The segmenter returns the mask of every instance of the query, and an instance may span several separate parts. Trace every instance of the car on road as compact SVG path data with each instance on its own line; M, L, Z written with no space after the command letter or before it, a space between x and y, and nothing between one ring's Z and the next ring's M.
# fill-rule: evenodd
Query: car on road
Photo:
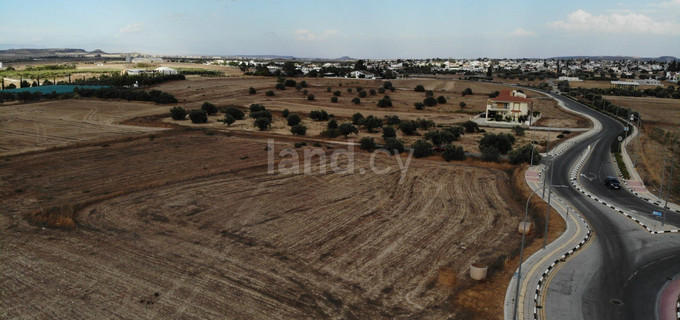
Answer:
M619 180L614 177L610 176L607 176L604 180L604 185L606 186L610 189L620 189L621 187Z

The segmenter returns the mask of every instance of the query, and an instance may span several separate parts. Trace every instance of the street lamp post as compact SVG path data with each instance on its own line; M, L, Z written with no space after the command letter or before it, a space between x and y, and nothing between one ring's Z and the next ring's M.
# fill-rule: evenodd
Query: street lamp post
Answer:
M544 230L543 243L543 249L545 249L547 244L547 234L549 223L551 203L551 192L552 194L551 188L557 187L558 188L568 188L568 186L566 185L548 185L548 198L547 205L546 222ZM552 182L552 164L551 167L551 181L549 182ZM568 214L568 208L567 210L567 216Z
M523 227L522 232L522 237L521 242L519 263L517 277L516 290L514 307L513 316L513 320L517 320L518 312L518 303L520 286L522 271L523 254L525 243L526 231ZM529 204L531 199L538 189L534 189L528 198L526 203L525 212L524 218L522 222L525 223L527 222L528 214L528 210Z

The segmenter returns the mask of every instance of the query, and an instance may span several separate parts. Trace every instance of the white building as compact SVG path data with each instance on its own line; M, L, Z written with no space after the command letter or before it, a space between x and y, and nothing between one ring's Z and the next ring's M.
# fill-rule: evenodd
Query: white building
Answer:
M154 70L157 74L158 73L166 75L173 75L178 74L178 71L175 69L168 67L159 67Z
M137 75L141 75L145 74L152 73L152 71L144 69L127 69L126 68L125 73L132 76Z
M635 81L639 83L639 85L658 86L663 86L663 85L659 80L653 79L641 79Z
M490 98L487 100L486 113L486 122L490 119L494 119L498 117L504 119L509 118L513 122L519 122L521 116L528 117L532 101L526 98L525 94L516 90L511 90L501 90L498 96L494 98Z
M558 79L558 81L562 81L577 82L582 82L584 81L577 77L560 76Z
M357 79L375 79L375 74L374 74L370 72L358 70L357 70L350 72L350 77L353 77Z

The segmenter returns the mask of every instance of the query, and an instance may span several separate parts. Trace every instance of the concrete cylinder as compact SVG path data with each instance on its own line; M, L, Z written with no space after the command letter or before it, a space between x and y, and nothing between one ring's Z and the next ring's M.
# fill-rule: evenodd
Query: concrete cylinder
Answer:
M438 275L437 283L440 285L448 287L453 287L456 281L456 277L455 272L453 268L449 266L443 266L439 268Z
M482 280L486 278L487 274L487 269L488 269L487 265L480 263L473 263L470 268L470 277L473 279L478 280Z
M518 228L518 233L523 234L529 234L531 231L531 224L533 223L526 221L522 221L524 222L520 222Z

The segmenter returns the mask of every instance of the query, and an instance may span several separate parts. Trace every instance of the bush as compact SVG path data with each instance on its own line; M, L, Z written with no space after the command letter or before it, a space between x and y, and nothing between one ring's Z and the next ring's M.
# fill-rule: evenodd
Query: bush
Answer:
M391 126L396 125L398 125L401 121L397 115L386 115L385 118L386 124Z
M275 95L274 91L270 90L266 92L265 95L268 96L275 96Z
M236 121L233 116L229 115L231 114L226 114L223 122L229 126L235 122Z
M205 110L199 110L195 109L190 111L189 116L190 120L194 123L207 123L207 114Z
M466 89L462 91L462 96L471 95L473 95L473 93L471 89L470 88L466 88Z
M465 108L466 107L466 103L464 102L460 102L459 105L460 108Z
M385 93L385 89L381 87L382 88L378 88L378 93L383 94Z
M259 128L260 131L263 131L267 129L271 126L271 121L270 119L265 117L260 117L262 118L258 118L254 121L254 125Z
M256 92L257 92L255 88L251 87L249 89L249 94L254 95L252 94L256 94Z
M282 110L282 115L285 119L286 118L290 115L290 111L286 108L287 109Z
M393 105L390 97L388 96L384 96L384 98L379 100L377 104L377 106L382 108L387 107L392 107L392 105Z
M314 110L310 112L309 116L312 120L319 121L327 121L329 120L329 116L327 112L324 110Z
M263 105L259 104L252 104L249 106L249 110L251 113L261 111L265 111L266 109Z
M270 121L272 120L272 116L271 112L267 110L263 110L263 111L250 112L249 117L254 119L261 118L266 118L270 120Z
M437 104L437 100L435 98L431 97L428 97L424 99L423 102L424 105L429 107L436 106Z
M344 122L346 123L342 123L338 128L339 132L346 137L350 134L355 133L353 134L358 134L358 130L355 126L348 122Z
M331 97L330 101L333 103L337 103L338 101L338 97L336 96L332 96L334 97Z
M187 114L186 110L183 108L179 106L178 106L170 109L170 113L173 120L184 120Z
M338 127L338 125L337 120L333 119L331 119L327 124L327 128L330 129L337 129Z
M333 95L336 96L336 97L341 95L341 92L338 90L337 90L333 92Z
M308 100L311 101L315 100L315 98L313 94L309 94L307 97Z
M489 98L493 98L497 97L500 93L499 91L495 91L489 94Z
M464 151L463 147L459 146L457 147L452 144L448 144L445 148L444 152L442 154L444 160L448 162L452 160L457 161L461 161L466 159L465 151Z
M275 87L278 90L285 90L285 84L283 83L277 83Z
M498 134L485 134L480 141L479 144L480 149L487 147L493 147L501 154L507 154L511 149L515 141L515 137L509 134L500 133Z
M409 135L413 135L417 133L417 126L415 122L413 121L403 121L399 124L399 128L404 134Z
M359 105L361 102L360 98L356 97L352 99L351 102L357 105Z
M427 157L428 156L432 155L433 151L433 145L429 142L426 140L422 139L418 140L412 144L412 148L414 151L413 155L417 158Z
M308 86L307 84L306 81L302 80L304 81L301 81L299 85L303 88L309 87Z
M425 92L425 96L428 97L434 97L434 93L433 90L429 90Z
M469 120L462 124L463 128L465 128L466 133L475 133L473 132L479 131L479 127L477 123L473 121Z
M362 125L364 121L364 116L360 113L356 113L352 115L352 124L357 125Z
M499 159L499 151L497 148L492 146L487 146L489 147L485 147L481 148L481 153L483 162L484 161L492 161L497 162Z
M375 128L382 127L382 120L372 115L370 115L365 119L364 124L369 133L373 133Z
M417 85L414 90L416 92L425 92L425 89L423 85Z
M360 91L359 90L358 95L361 98L365 98L367 96L367 92L365 91Z
M396 131L393 127L389 126L385 126L387 127L383 127L382 132L382 136L384 139L391 138L395 138L396 136Z
M241 109L236 106L228 106L225 110L225 114L230 115L235 119L238 120L243 120L245 116L245 114Z
M296 81L294 80L288 79L290 80L285 80L284 85L287 87L296 87Z
M347 88L346 92L347 91L349 93L353 92L352 91L352 88Z
M372 151L376 149L376 146L375 139L371 137L364 137L360 139L360 149L370 151Z
M207 114L212 115L219 113L217 107L213 104L209 102L204 102L201 107L202 110L206 111Z
M417 127L426 130L436 125L434 121L425 119L417 118L419 119L416 119L415 123Z
M305 135L306 133L307 127L301 124L295 124L297 125L293 125L290 130L294 135Z
M418 110L423 110L425 106L423 103L417 102L415 104L414 102L415 109Z
M439 146L447 144L453 141L459 140L460 136L455 133L448 130L435 130L437 131L432 131L425 133L424 138L433 142L434 145Z
M399 140L395 138L389 138L385 139L385 149L387 149L389 153L394 154L396 149L396 153L400 153L404 152L404 147L403 143Z
M510 161L512 164L527 163L531 163L532 148L532 144L527 144L523 146L515 149L510 152L508 156ZM541 156L537 150L533 150L533 163L537 164L541 161Z
M335 128L336 129L328 129L322 132L321 131L321 135L331 138L333 138L337 137L341 134L339 129Z
M370 95L376 95L376 90L374 89L370 89L369 92Z
M557 139L561 139L565 137L563 134L559 134L558 136L557 134Z
M296 114L290 114L285 118L287 119L287 123L289 126L293 126L298 125L301 121L301 117Z
M447 103L447 99L443 96L439 96L437 99L437 102L440 104L445 104Z
M517 136L524 136L525 134L525 128L522 127L518 125L514 127L513 126L512 130L515 134Z

